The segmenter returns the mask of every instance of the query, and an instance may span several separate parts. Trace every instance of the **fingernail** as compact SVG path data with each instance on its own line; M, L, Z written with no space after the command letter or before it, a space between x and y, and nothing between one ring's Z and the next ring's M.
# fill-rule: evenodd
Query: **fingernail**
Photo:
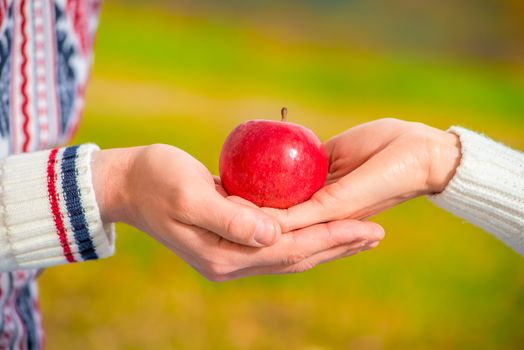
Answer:
M266 218L258 221L257 223L254 235L254 240L259 244L265 246L270 244L273 242L275 235L275 227L272 220Z

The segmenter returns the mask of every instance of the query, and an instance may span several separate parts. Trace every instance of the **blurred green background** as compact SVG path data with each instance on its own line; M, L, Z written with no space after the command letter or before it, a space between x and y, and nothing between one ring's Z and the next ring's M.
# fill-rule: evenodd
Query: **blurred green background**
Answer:
M164 142L184 148L216 173L221 144L234 125L251 118L277 118L280 106L288 106L291 120L314 129L323 140L361 122L389 116L424 122L443 129L456 123L487 134L514 147L524 150L524 5L519 0L450 1L376 1L210 1L187 2L179 1L113 1L103 4L93 75L88 93L86 113L75 142L93 141L106 148ZM495 349L524 349L524 259L484 232L431 205L424 197L405 204L374 218L386 228L386 238L379 248L348 259L323 265L301 275L265 276L218 284L206 281L175 256L140 231L118 224L117 255L109 260L47 269L40 282L48 349Z

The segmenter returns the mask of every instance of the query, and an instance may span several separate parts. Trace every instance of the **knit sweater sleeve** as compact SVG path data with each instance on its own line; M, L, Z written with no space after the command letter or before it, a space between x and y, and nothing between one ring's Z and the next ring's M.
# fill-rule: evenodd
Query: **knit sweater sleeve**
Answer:
M455 175L442 193L430 196L430 200L438 206L464 219L494 235L518 252L524 256L524 153L512 149L475 132L459 127L453 127L448 130L459 136L462 150L462 158Z
M31 268L41 268L53 265L97 259L112 255L114 250L114 232L112 224L106 225L102 222L96 200L91 178L91 155L98 147L91 144L60 148L11 156L0 161L0 272Z

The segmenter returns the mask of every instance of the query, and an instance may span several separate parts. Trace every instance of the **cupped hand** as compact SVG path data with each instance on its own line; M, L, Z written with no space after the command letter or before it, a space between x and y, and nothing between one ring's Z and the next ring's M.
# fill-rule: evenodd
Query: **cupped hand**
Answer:
M383 229L375 223L344 220L309 227L282 235L278 222L251 203L237 197L228 197L222 187L202 164L185 152L177 148L165 145L155 145L143 147L100 151L93 154L93 181L102 217L105 222L123 221L147 233L170 249L208 279L219 281L259 274L283 273L304 271L320 263L353 254L376 246L383 236Z
M381 119L354 127L341 134L334 137L325 144L330 161L329 175L325 186L313 195L308 201L285 210L265 209L269 213L278 218L284 231L305 227L318 223L349 218L356 219L364 219L407 200L421 195L442 192L453 175L460 161L460 144L457 136L423 124L403 121L395 119Z
M106 150L94 154L93 161L94 184L103 220L109 222L122 221L149 233L159 240L165 239L156 232L164 232L173 221L179 224L195 226L211 231L228 240L246 245L258 247L269 245L275 242L280 234L280 228L277 222L268 215L257 209L229 201L217 191L214 179L205 166L187 153L175 147L160 144L142 147Z

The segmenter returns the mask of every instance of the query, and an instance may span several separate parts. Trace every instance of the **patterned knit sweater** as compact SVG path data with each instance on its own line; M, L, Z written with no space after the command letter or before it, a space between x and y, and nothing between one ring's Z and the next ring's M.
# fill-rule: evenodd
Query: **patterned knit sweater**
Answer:
M98 0L0 0L0 349L39 349L43 345L35 279L38 268L65 263L77 262L110 256L114 251L113 227L102 223L91 180L90 154L98 147L89 144L71 147L55 148L69 141L76 128L83 108L83 98L92 59L92 50L100 4ZM454 177L444 192L430 198L438 205L492 233L524 255L524 155L461 127L449 130L459 135L462 143L462 161Z
M98 148L93 145L57 148L69 140L77 127L83 106L83 98L92 59L92 50L100 3L95 0L0 0L0 160L0 209L0 349L38 349L42 347L42 335L35 278L38 268L64 263L84 261L110 256L113 252L113 227L102 224L91 181L90 154Z

